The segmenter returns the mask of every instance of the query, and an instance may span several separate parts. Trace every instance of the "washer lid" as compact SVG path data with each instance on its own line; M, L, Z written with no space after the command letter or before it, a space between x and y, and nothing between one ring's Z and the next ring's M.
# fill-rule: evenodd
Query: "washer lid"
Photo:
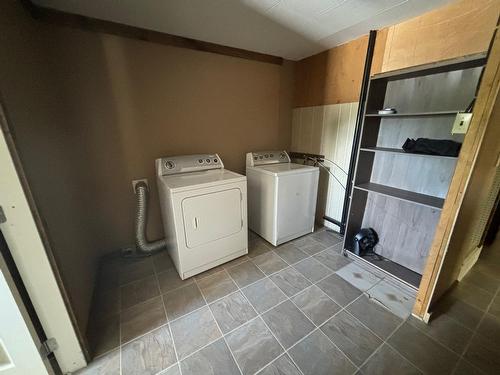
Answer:
M275 176L279 176L292 174L309 173L319 172L319 168L312 166L293 163L279 163L281 164L266 165L254 167L251 168L255 170L263 173L270 174Z
M246 177L240 174L224 169L217 169L213 170L209 170L198 172L185 173L158 177L158 181L162 183L173 192L177 192L201 188L209 187L217 185L232 183L240 181L245 181Z

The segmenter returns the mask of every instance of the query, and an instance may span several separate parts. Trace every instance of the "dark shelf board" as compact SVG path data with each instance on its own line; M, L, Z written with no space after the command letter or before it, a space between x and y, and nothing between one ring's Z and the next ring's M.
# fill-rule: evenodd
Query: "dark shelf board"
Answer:
M437 209L442 209L444 203L444 199L433 196L427 195L405 190L400 189L384 185L369 182L355 185L356 189L362 190L379 194L421 205Z
M432 158L440 158L453 159L457 159L457 157L448 156L434 155L416 153L412 153L406 152L402 149L393 148L375 147L364 147L360 148L361 151L370 152L381 152L398 154L402 154L406 155L423 157Z
M472 68L486 65L487 57L485 52L457 58L426 64L401 69L377 74L371 77L371 81L381 80L390 81L406 79L429 75L437 74L447 72Z
M392 117L396 118L401 117L426 117L449 116L455 116L461 110L457 110L453 111L445 111L427 112L405 113L386 114L370 113L366 113L365 116L368 117L381 117L388 118Z

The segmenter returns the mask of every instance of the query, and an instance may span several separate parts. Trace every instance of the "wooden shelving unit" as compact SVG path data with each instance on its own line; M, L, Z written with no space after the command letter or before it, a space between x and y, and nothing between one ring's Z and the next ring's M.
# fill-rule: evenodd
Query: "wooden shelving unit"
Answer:
M457 157L409 153L401 149L406 138L420 138L448 139L463 142L463 135L452 135L451 130L456 114L466 108L474 96L485 59L482 55L449 62L429 65L376 75L370 79L358 147L357 158L352 186L344 246L346 250L353 251L353 237L361 228L372 227L378 234L380 242L375 252L391 262L390 267L400 279L408 274L408 282L415 284L415 275L422 274L429 249L455 168ZM389 107L394 108L399 112L394 114L378 114L378 110Z

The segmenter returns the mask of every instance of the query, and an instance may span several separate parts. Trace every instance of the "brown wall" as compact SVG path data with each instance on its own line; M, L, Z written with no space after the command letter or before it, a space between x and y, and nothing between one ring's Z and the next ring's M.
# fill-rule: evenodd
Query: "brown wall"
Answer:
M282 66L159 45L107 35L41 24L30 19L14 0L0 2L0 89L10 117L20 155L36 200L47 226L57 260L76 312L80 327L85 329L97 259L101 255L133 243L134 197L130 180L145 177L149 179L152 189L149 235L152 239L162 236L154 167L154 159L166 155L219 152L227 168L240 172L244 171L245 152L252 150L289 148L294 65L288 61Z
M496 0L460 0L422 15L378 31L372 66L372 74L392 70L483 52L487 50L500 12L500 2ZM366 35L353 41L297 62L296 87L293 107L301 107L354 102L358 102L368 39Z

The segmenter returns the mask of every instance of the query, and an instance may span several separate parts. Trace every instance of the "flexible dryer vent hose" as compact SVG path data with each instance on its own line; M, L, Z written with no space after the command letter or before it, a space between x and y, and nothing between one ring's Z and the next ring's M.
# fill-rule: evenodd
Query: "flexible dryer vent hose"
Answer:
M140 182L135 186L136 202L137 206L135 224L135 233L136 247L138 252L147 255L165 248L167 244L165 239L158 240L153 242L148 242L146 235L147 215L148 193L148 187L145 182Z

